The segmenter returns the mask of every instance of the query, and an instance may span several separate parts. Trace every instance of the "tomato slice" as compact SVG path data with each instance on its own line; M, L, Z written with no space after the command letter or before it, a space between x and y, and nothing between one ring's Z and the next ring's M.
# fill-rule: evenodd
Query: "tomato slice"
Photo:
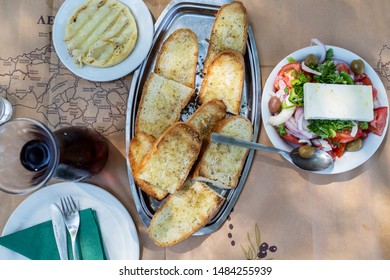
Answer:
M339 72L343 71L347 73L350 73L348 66L344 63L340 63L335 66L335 70Z
M346 143L343 143L333 148L333 150L335 154L336 157L341 158L341 157L344 153L346 147Z
M326 152L331 156L334 161L336 157L336 153L332 150Z
M349 130L345 130L341 132L336 132L336 136L330 139L334 142L344 144L352 141L356 139L361 137L363 133L361 129L359 127L358 130L355 136L351 136L351 132Z
M288 133L282 136L286 141L287 141L294 144L302 145L302 143L300 143L298 138L293 135L292 135Z
M367 75L368 74L363 74L359 75L355 75L354 80L354 81L364 85L371 85L372 87L373 100L376 100L377 98L377 90L373 85L372 81L371 80Z
M337 158L341 158L345 151L346 147L346 143L337 143L330 141L328 141L329 145L331 146L332 150L328 151L327 151L330 156L334 159L337 157Z
M333 158L331 159L335 160L337 158L341 158L344 153L346 145L347 144L343 144L340 146L335 147L331 150L326 152Z
M388 108L386 107L381 107L374 109L374 118L369 124L369 130L373 133L380 136L382 135L384 130L386 126L387 115L388 113Z
M286 83L287 87L292 88L292 86L291 81L298 77L299 73L300 75L301 69L300 62L293 62L287 64L282 67L277 76L274 82L274 87L277 91L278 90L280 89L279 85L279 81L282 80Z

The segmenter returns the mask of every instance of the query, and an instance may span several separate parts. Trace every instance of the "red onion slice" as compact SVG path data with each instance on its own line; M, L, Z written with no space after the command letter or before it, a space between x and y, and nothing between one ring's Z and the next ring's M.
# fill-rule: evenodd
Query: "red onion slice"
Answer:
M311 132L300 129L301 123L300 125L302 118L303 120L303 114L301 114L301 116L299 118L299 122L296 121L295 116L294 116L290 118L284 123L287 131L291 134L298 138L300 140L308 140L313 138L313 134Z
M321 145L323 150L326 151L331 151L332 149L331 145L325 140L321 139L318 139L318 141L319 141Z
M300 140L302 139L306 139L306 137L305 137L300 133L296 129L291 123L286 122L285 124L286 130L288 133L294 136Z
M311 41L313 43L319 46L320 46L321 52L321 56L319 60L319 63L323 63L325 61L326 55L326 48L324 44L319 40L315 38L312 38Z
M312 142L310 140L306 139L301 139L297 141L300 142L298 143L309 145L307 146L312 146Z
M329 143L325 140L321 139L313 139L312 142L316 147L325 151L331 151L332 149L332 148Z
M312 69L307 66L303 60L301 64L302 70L304 70L306 72L311 73L317 75L321 75L322 73Z
M277 126L281 124L286 122L294 113L295 109L295 107L291 107L289 108L283 109L278 115L270 116L268 120L268 123L274 126Z
M351 134L349 134L353 137L355 137L358 131L358 124L355 122L353 122L354 125L351 130Z

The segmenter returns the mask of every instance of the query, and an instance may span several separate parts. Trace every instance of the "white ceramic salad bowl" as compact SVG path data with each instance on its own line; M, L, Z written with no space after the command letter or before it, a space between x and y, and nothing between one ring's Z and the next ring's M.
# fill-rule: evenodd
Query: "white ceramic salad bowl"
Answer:
M290 152L294 147L286 141L279 135L274 126L273 126L267 122L271 115L268 106L268 101L272 96L271 94L274 90L274 81L277 76L279 71L282 67L290 62L288 58L292 58L296 61L303 61L308 54L314 54L319 57L322 55L321 46L316 45L303 48L292 53L285 57L273 70L267 80L264 87L261 104L261 108L263 123L267 134L271 142L276 147ZM377 150L381 144L386 134L389 118L387 113L386 125L381 136L370 133L367 138L363 140L363 145L360 150L352 152L346 151L340 158L336 158L334 164L331 168L315 173L330 174L337 174L352 170L366 162ZM379 105L388 107L388 100L385 88L379 77L372 67L363 59L352 52L342 48L326 45L326 49L333 48L334 59L344 61L350 64L353 59L361 59L365 64L365 72L371 80L373 85L377 89Z

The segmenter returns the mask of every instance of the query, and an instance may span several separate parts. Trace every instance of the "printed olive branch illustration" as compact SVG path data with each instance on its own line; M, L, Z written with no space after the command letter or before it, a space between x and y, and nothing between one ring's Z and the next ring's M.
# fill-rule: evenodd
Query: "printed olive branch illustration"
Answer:
M242 250L247 260L255 260L264 259L267 255L267 251L274 253L277 249L277 247L273 245L269 247L267 242L261 242L261 236L259 227L257 223L255 223L255 246L253 242L250 235L248 231L247 236L247 237L249 245L247 250L244 248L242 244L240 244Z
M241 248L244 253L245 257L249 260L259 259L258 258L256 253L257 251L254 246L250 236L249 232L247 233L247 237L249 244L248 248L246 251L242 244L240 244ZM255 225L255 236L257 247L257 249L260 245L261 239L260 231L257 222Z

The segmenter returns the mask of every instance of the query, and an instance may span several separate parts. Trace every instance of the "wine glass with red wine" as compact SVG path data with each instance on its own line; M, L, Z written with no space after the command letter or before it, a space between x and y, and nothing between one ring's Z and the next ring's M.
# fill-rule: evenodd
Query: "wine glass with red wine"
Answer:
M0 125L0 190L14 194L22 194L31 192L43 186L49 179L53 177L64 180L73 181L79 181L93 176L101 171L105 166L108 156L108 146L106 138L95 130L87 127L77 126L64 127L53 132L40 122L29 118L17 118Z

